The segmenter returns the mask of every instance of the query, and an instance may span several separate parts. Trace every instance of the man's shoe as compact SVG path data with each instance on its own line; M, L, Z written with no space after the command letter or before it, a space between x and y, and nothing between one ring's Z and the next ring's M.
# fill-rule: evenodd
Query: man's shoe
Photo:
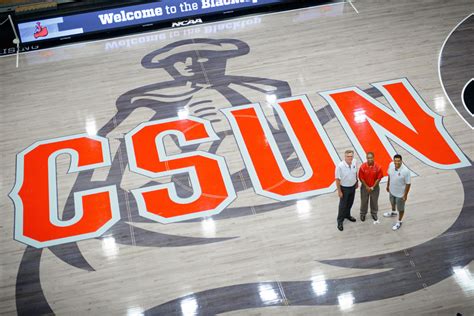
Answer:
M354 217L350 216L346 218L348 219L348 220L352 222L356 222L356 219Z
M360 215L360 219L363 223L365 221L366 217L366 215Z
M392 230L396 231L396 230L400 229L402 224L401 222L397 222L392 228Z
M392 212L386 212L382 215L385 217L394 217L398 215L398 212L390 211Z
M338 228L339 231L343 231L343 225L342 224L338 224L337 228Z
M372 215L373 220L376 221L378 220L378 216L376 215Z

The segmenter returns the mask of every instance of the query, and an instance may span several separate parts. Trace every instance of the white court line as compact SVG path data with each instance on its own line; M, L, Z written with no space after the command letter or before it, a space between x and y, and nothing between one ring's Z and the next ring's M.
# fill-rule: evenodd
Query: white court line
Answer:
M8 18L11 24L11 26L13 30L15 37L15 38L13 41L14 44L16 44L17 51L16 52L16 68L20 67L19 66L19 47L20 43L17 32L16 31L13 21L10 14L9 16L8 14Z
M351 0L347 0L348 3L350 4L357 14L359 14L359 12L352 2Z
M114 39L118 39L135 37L144 34L159 32L164 32L172 30L182 30L188 28L196 27L200 27L206 25L210 25L230 22L233 21L240 20L252 17L262 16L266 16L304 10L321 7L338 5L342 4L343 6L346 2L346 0L341 0L340 2L318 5L294 9L288 10L284 10L276 12L272 12L256 14L250 14L232 18L219 20L212 22L205 22L201 24L185 26L177 28L167 27L156 29L150 30L146 30L130 34L118 36L114 36L97 40L83 41L72 43L68 43L61 45L56 46L37 50L20 52L19 54L24 54L36 52L42 50L50 50L62 48L67 47L72 47L78 45L82 45L92 43L97 43L107 41ZM0 59L1 58L12 56L12 54L8 54L6 55L0 55Z
M464 122L472 129L474 129L474 127L469 124L466 120L459 112L452 102L449 96L446 92L441 76L441 72L440 68L441 64L441 58L444 47L446 43L452 34L458 27L461 24L466 20L471 17L474 13L471 13L465 18L456 25L450 32L446 38L440 50L438 60L438 75L441 87L446 97L454 110L455 110L459 117L461 117Z

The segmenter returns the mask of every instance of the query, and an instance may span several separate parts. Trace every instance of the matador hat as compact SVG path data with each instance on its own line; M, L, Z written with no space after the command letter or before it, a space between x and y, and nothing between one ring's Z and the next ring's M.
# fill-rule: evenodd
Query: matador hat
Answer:
M141 63L143 67L151 69L154 68L162 68L173 65L176 60L170 57L178 55L195 54L207 58L224 58L226 59L248 54L249 50L249 46L245 42L234 39L226 39L218 40L202 38L196 39L188 39L172 43L150 53L143 57Z

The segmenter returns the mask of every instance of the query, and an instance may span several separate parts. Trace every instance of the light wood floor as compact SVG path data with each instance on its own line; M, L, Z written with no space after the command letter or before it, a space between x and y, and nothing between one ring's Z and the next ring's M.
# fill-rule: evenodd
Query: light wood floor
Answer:
M370 83L407 77L432 110L443 116L444 126L467 157L474 160L474 134L451 106L442 89L438 75L438 59L442 44L453 28L474 10L473 0L394 1L356 0L357 14L349 4L310 8L275 14L248 16L234 20L172 30L166 30L21 54L18 70L13 56L0 58L1 159L0 164L0 314L46 312L44 302L58 315L84 314L137 315L144 313L185 314L206 313L206 305L232 306L235 297L223 295L215 301L205 295L206 300L192 300L193 294L220 288L224 295L227 287L244 284L255 284L262 302L271 302L263 308L250 304L244 309L223 309L225 315L444 315L474 315L474 262L453 267L453 272L428 285L439 273L434 265L421 273L428 281L426 288L386 297L382 286L368 282L353 283L345 289L332 290L332 281L368 276L393 269L389 264L371 269L335 266L321 261L365 257L384 259L386 254L413 250L413 262L417 265L416 247L439 236L455 223L464 205L463 181L456 170L439 170L424 164L396 145L408 166L418 174L413 180L403 229L392 232L393 219L382 218L381 213L390 209L387 193L383 190L380 197L380 225L370 221L345 224L343 233L336 229L338 197L333 193L280 205L267 211L259 206L276 202L255 194L246 174L242 182L249 185L238 190L236 199L219 217L165 225L140 219L133 201L121 200L122 221L101 238L79 241L76 246L89 265L77 258L78 252L68 246L37 251L13 240L14 206L8 195L15 183L15 155L37 141L75 134L99 131L117 113L116 100L131 89L173 79L162 69L144 69L140 62L144 55L171 43L190 38L237 39L249 44L250 53L227 61L227 75L267 78L288 82L293 95L307 95L315 110L321 110L327 103L317 92L353 86L368 90ZM287 282L306 281L314 285L314 293L337 295L336 303L318 304L293 303L287 290ZM124 134L156 114L150 109L140 107L107 134L113 158L118 151ZM70 158L61 156L58 160L59 208L63 208L78 174L67 174ZM235 141L230 134L216 152L225 157L232 175L246 168ZM323 125L340 156L352 145L338 121L333 117ZM124 190L136 189L151 180L129 171L128 166L120 166L123 176L117 184ZM260 102L271 123L276 122L265 94L249 89L244 96L253 102ZM228 99L208 90L200 98L213 100L213 104L225 108L230 106ZM387 287L397 283L400 288L417 276L415 267L413 275L394 274ZM466 256L473 244L467 246L454 242L450 246L455 256ZM204 239L188 244L175 236L199 238L230 238L209 243ZM93 181L106 180L109 168L94 171ZM228 124L222 114L218 114L220 121L215 126L216 131L228 130ZM471 215L462 233L474 235L474 222ZM176 300L181 309L173 310L158 306ZM360 201L358 193L351 213L358 218ZM176 110L163 108L164 117ZM380 299L358 300L367 295Z

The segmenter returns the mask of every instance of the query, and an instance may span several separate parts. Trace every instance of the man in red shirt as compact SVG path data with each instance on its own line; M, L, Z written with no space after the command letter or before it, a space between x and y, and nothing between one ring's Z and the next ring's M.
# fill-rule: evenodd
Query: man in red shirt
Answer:
M381 167L375 163L374 158L374 153L368 152L366 156L368 162L364 162L360 167L359 172L359 178L362 184L361 187L361 202L360 215L361 221L365 221L366 215L368 211L368 205L370 199L370 206L372 218L376 221L378 220L378 199L380 190L379 187L379 182L383 177L383 173Z

